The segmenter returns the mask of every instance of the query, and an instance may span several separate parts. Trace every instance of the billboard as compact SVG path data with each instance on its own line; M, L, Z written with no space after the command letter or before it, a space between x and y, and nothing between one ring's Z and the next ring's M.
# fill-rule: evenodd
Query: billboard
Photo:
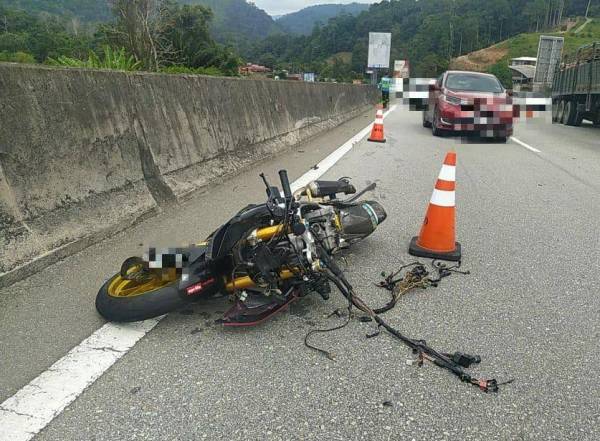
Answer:
M534 83L551 85L553 81L554 72L558 64L560 63L564 41L564 37L543 36L542 34L539 41L537 63L535 75L534 79Z
M391 33L369 33L369 34L368 68L389 68L391 44Z

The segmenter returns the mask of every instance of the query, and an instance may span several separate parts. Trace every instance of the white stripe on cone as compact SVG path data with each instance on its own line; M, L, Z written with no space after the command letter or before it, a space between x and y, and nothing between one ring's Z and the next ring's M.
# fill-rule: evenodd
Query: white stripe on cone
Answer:
M434 189L430 202L431 204L442 207L455 207L455 191L449 191Z
M456 178L456 167L451 165L443 164L442 168L439 175L439 179L441 180L455 182Z

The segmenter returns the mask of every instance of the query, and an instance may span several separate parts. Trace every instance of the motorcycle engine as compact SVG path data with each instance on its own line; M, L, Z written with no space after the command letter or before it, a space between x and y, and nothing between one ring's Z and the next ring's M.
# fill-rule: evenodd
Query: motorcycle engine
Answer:
M319 238L319 242L327 248L331 252L340 247L339 238L339 232L336 226L336 214L334 208L330 206L323 206L322 208L308 212L304 216L304 220L309 230Z

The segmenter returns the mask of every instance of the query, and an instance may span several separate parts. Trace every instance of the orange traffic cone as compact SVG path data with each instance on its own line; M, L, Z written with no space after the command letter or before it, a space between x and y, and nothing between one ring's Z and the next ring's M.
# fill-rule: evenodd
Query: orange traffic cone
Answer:
M382 108L378 108L376 116L375 122L372 129L371 135L367 141L374 142L385 143L386 141L384 135L383 112Z
M461 245L455 241L455 182L456 152L451 152L447 154L432 195L425 219L419 235L411 240L409 251L411 255L423 257L453 261L461 261Z

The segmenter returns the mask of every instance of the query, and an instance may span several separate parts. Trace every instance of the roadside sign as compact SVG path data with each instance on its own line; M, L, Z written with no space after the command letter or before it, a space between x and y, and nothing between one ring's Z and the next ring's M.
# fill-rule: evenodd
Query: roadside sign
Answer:
M315 73L304 73L304 81L307 82L315 82Z
M394 64L394 73L393 77L396 78L409 78L410 76L410 72L409 61L407 60L396 60Z
M373 32L369 34L368 68L389 68L390 62L391 40L391 33L377 33Z

